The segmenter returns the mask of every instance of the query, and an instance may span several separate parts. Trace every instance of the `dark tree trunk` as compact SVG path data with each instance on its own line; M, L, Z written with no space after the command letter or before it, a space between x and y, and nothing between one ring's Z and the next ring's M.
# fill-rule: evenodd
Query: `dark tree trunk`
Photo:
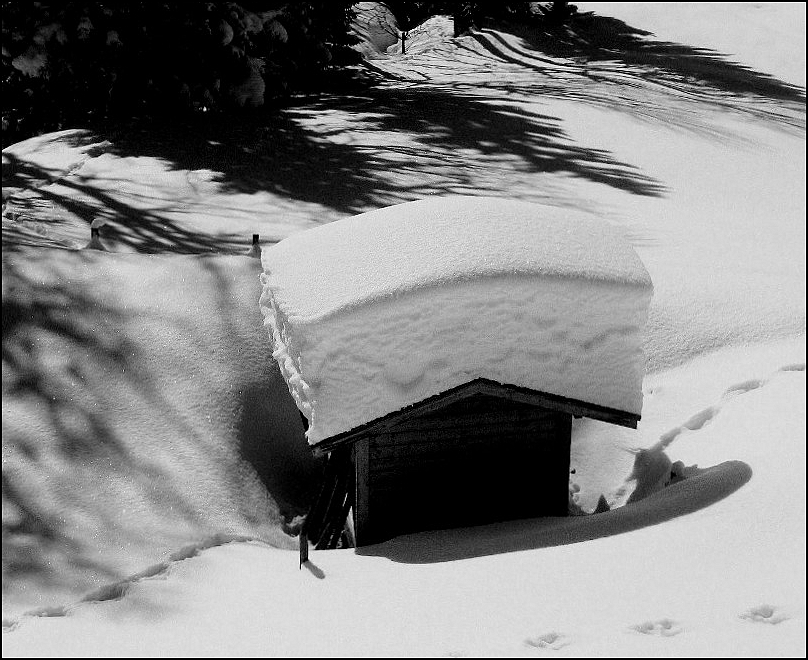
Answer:
M453 15L454 36L456 37L460 36L471 29L473 23L472 16L472 7L470 2L461 2Z
M551 3L549 16L554 22L561 23L565 22L569 18L573 11L568 1L555 1Z

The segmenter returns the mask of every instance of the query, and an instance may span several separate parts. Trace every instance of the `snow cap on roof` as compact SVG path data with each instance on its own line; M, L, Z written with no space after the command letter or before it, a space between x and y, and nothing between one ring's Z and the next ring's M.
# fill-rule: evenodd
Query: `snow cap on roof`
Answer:
M430 198L380 209L294 235L264 251L261 306L275 344L275 356L299 407L310 420L308 439L312 444L480 376L639 414L644 363L640 342L652 286L647 271L630 245L613 227L575 211L495 198L451 196Z

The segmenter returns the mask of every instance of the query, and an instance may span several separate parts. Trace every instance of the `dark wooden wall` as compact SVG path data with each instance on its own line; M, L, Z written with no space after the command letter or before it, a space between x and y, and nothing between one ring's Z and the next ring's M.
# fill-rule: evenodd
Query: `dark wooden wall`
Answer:
M354 445L354 461L356 476L355 525L358 546L379 542L404 533L542 516L563 516L567 514L570 453L571 415L487 395L475 395L436 411L403 421L378 434L363 438Z

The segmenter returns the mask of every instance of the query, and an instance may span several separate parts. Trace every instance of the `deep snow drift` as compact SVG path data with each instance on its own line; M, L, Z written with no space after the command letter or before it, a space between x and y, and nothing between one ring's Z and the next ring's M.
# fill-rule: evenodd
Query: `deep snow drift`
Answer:
M805 6L798 3L660 3L615 10L615 18L647 31L640 54L659 54L658 67L645 66L616 47L608 59L586 63L537 51L517 35L491 30L373 61L377 71L390 70L386 82L361 94L322 98L277 114L271 124L157 129L92 137L83 132L48 135L4 150L3 266L25 267L30 285L9 299L43 331L3 334L6 347L38 358L21 380L3 357L4 655L335 655L786 656L805 656L805 115L800 93L696 48L713 47L760 71L799 84L805 68ZM406 537L367 550L315 552L302 572L295 552L244 540L237 521L255 513L280 540L272 505L250 508L264 497L294 492L299 504L313 478L299 416L271 356L257 305L259 264L242 257L176 257L173 252L245 252L252 230L268 241L339 218L435 194L498 196L575 209L618 227L637 251L655 283L647 330L643 417L636 431L579 419L572 437L572 487L583 510L594 510L602 494L609 512L557 520L527 521ZM80 253L41 246L82 247L96 216L108 218L101 237L111 250L166 253L162 256L108 254L86 263ZM96 434L112 430L125 450L113 456ZM595 26L622 30L597 3ZM94 436L71 409L94 413ZM6 164L22 167L9 197ZM163 402L141 395L154 382ZM82 365L104 378L79 380ZM88 436L99 451L75 442Z
M260 304L274 344L274 353L299 409L309 418L308 440L312 444L479 377L640 414L645 361L641 346L651 287L649 276L630 244L607 224L568 210L492 198L470 197L435 197L371 212L292 236L263 251L264 289Z

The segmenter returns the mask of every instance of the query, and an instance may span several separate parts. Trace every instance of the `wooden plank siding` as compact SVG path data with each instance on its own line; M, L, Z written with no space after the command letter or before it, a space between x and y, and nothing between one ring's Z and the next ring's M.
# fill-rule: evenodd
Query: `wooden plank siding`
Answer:
M353 452L355 471L355 504L353 512L354 524L357 545L366 545L365 538L372 528L370 516L371 512L370 499L370 446L373 438L363 438L354 444Z
M357 545L379 542L404 533L540 516L562 516L567 514L571 423L571 414L538 408L534 405L479 393L416 417L410 416L376 434L369 434L356 444L355 459L357 489L355 519Z

